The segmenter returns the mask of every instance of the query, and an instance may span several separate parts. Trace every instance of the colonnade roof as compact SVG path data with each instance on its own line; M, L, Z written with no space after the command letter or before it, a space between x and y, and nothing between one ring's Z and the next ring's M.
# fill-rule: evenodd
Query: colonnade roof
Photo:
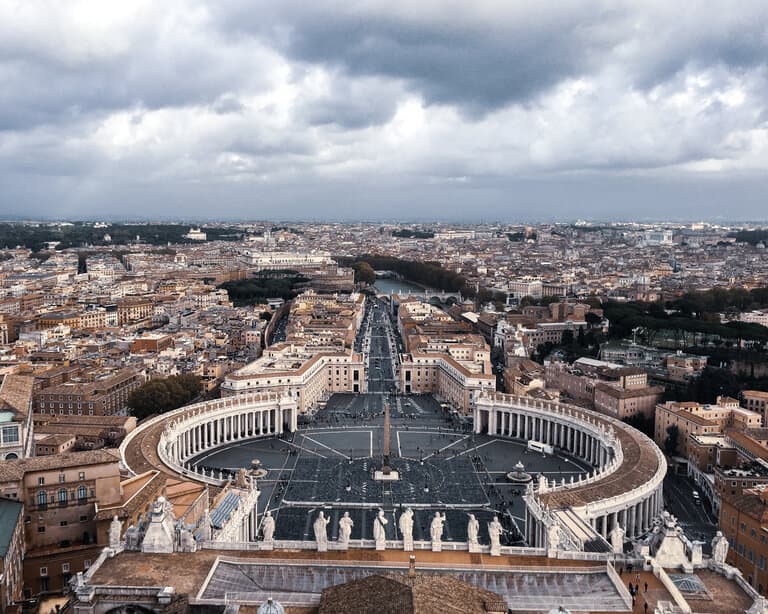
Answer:
M607 427L612 426L623 450L623 462L619 468L604 478L592 483L540 495L541 503L551 509L578 507L623 494L641 486L651 480L659 469L659 458L656 445L653 441L635 429L621 422L605 419L592 412L596 422Z

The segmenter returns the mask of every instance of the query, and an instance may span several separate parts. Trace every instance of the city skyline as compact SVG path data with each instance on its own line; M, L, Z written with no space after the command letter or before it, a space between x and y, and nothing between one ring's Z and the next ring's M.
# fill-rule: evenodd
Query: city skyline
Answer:
M768 64L768 9L760 2L714 3L706 8L646 4L577 2L533 9L517 4L372 3L354 8L325 5L182 2L117 6L82 2L52 7L40 3L0 4L0 69L6 85L0 99L0 217L59 219L220 219L469 221L642 220L764 220L768 177Z

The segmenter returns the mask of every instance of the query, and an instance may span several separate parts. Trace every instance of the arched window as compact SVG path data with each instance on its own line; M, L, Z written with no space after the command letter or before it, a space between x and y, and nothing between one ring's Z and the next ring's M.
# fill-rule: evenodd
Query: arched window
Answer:
M58 502L61 504L66 504L67 500L67 490L63 488L58 490Z
M87 498L87 490L85 486L82 485L78 487L77 491L77 495L78 499L82 500Z
M37 494L37 502L38 506L44 507L46 505L47 501L47 496L45 491L39 491Z

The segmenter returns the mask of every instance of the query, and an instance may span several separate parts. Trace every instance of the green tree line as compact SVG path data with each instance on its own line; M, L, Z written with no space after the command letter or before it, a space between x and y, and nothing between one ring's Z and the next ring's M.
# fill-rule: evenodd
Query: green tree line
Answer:
M167 412L187 404L200 395L200 378L192 375L179 375L165 378L152 379L133 391L128 397L128 404L137 420L141 420L150 416Z

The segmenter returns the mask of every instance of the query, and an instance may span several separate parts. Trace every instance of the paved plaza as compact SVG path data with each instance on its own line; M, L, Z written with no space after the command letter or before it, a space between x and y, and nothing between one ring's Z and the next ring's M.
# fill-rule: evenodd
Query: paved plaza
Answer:
M328 529L329 539L337 539L339 517L348 511L354 523L351 539L371 539L374 518L381 507L389 520L386 539L398 540L397 518L408 506L414 510L414 540L429 540L429 525L436 510L446 514L444 541L466 541L467 514L473 513L481 523L480 542L487 542L486 523L498 515L505 529L503 544L523 546L524 505L521 498L523 488L509 483L505 476L519 460L535 478L541 472L549 479L569 480L592 470L582 461L557 454L545 456L528 450L525 442L476 435L430 396L358 395L342 394L331 397L323 410L296 432L273 438L245 441L201 455L192 464L233 472L242 467L250 469L255 458L268 473L260 482L259 512L269 509L276 518L276 539L313 539L312 522L321 509L331 520ZM400 479L392 483L373 480L374 472L383 466L383 415L385 402L389 402L391 418L391 468L399 472Z

